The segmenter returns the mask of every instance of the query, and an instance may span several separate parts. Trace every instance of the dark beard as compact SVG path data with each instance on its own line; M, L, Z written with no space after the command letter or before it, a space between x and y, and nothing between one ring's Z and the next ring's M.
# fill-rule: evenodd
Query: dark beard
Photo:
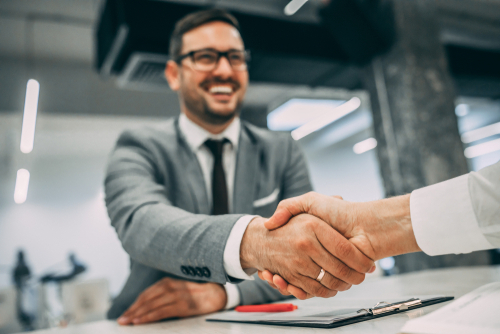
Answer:
M221 125L226 123L232 119L238 114L241 107L242 101L238 101L236 108L231 113L222 115L214 112L208 105L204 99L196 100L192 99L186 96L184 100L186 108L202 120L203 122L214 125Z
M182 93L183 98L185 105L188 110L194 114L204 122L209 124L216 125L221 125L226 123L234 118L239 112L241 108L242 102L243 101L239 100L235 108L231 113L223 115L217 113L212 110L208 105L205 99L195 94L194 90L185 89ZM201 86L209 84L211 82L215 82L224 83L228 81L213 79L207 80L199 85ZM231 80L231 83L236 86L237 90L240 86L239 83Z

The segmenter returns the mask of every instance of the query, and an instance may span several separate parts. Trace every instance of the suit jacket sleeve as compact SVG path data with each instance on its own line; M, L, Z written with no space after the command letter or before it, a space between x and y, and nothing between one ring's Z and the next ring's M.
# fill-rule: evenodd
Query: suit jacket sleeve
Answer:
M309 174L305 157L297 142L290 137L285 148L287 151L287 161L283 171L281 200L301 195L312 190ZM255 280L251 281L243 281L237 285L240 293L240 305L258 304L267 303L294 298L293 296L284 296L276 290L269 286L267 282L263 281L255 274L254 276Z
M287 147L288 151L288 157L286 166L284 170L282 184L283 184L281 200L302 195L313 190L310 179L307 163L304 155L297 141L293 140L290 135L288 139Z
M154 144L150 139L128 130L120 136L115 149L111 155L105 180L106 204L111 221L125 250L132 259L146 265L186 279L215 282L224 284L228 279L223 267L223 255L225 244L233 225L242 215L211 216L191 213L173 206L170 199L168 180L163 180L158 170L159 161ZM180 267L189 266L208 269L203 276L186 274L186 270Z
M454 253L463 253L500 247L500 161L493 165L476 172L472 172L468 174L415 191L410 196L410 207L412 223L417 242L421 249L429 255L438 255Z

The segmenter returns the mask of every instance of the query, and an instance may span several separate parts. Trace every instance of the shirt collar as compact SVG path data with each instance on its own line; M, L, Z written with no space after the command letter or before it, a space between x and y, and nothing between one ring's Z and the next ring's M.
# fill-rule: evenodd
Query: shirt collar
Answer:
M196 151L204 144L207 139L211 139L220 140L224 138L228 139L234 148L236 149L238 145L240 132L240 125L241 123L239 117L236 117L226 129L221 133L216 135L209 132L195 123L190 120L184 113L181 113L179 119L179 126L180 130L183 134L192 150Z

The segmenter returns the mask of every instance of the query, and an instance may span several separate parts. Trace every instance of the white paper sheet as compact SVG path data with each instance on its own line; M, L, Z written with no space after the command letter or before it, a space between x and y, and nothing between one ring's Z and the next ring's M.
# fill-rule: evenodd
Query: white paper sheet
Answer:
M462 297L438 310L420 318L408 321L401 330L402 333L437 334L453 333L456 334L500 334L500 282L495 282L481 287Z

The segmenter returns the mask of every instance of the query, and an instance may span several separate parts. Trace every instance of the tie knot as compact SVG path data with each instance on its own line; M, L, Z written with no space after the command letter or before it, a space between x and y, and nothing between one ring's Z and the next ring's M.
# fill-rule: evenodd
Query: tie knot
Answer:
M225 138L221 140L217 140L209 139L205 141L205 146L212 152L213 156L217 159L222 157L223 145L229 141Z

